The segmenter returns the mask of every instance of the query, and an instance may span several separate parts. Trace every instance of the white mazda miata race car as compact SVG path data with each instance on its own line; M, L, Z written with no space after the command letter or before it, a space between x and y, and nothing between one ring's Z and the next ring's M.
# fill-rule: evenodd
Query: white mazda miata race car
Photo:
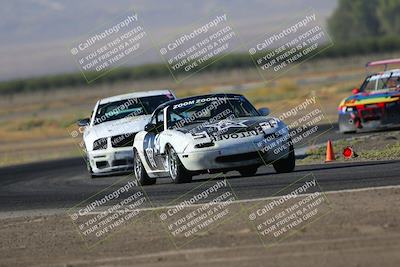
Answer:
M152 112L161 104L176 98L170 90L154 90L156 91L138 92L115 96L99 100L96 104L91 117L84 119L78 121L78 125L84 128L83 134L87 163L87 168L91 177L114 172L131 170L133 162L132 148L134 137L136 133L143 130L145 125L149 122Z
M137 179L142 185L154 184L157 177L170 177L176 183L190 182L193 175L204 173L225 172L233 170L239 171L242 176L250 176L255 174L261 165L272 163L277 172L291 172L295 166L295 159L293 145L289 135L287 126L281 121L275 118L267 117L269 111L265 108L258 110L242 95L234 94L217 94L191 97L167 102L161 105L154 111L150 123L145 126L145 130L136 134L133 146L134 158L134 172Z

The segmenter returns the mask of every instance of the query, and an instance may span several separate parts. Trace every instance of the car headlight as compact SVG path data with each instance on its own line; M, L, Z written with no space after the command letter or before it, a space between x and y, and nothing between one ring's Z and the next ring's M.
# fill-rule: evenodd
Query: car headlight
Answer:
M207 142L203 143L200 143L195 145L195 148L202 148L211 147L215 145L213 142Z
M348 112L352 112L356 111L356 107L354 107L342 106L339 110L343 113Z
M267 121L266 121L259 123L259 124L264 131L269 131L271 129L277 128L279 123L279 120L275 119L276 118L272 118Z
M107 147L107 138L102 138L95 140L93 144L93 150L99 150L106 149Z

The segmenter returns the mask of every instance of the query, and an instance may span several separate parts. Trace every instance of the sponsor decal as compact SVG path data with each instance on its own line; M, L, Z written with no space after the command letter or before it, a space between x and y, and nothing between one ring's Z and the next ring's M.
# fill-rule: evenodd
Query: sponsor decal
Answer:
M159 135L155 135L151 133L147 133L144 139L144 143L143 145L145 153L147 162L152 168L157 168L156 155L158 154L159 148Z
M157 166L157 165L154 158L154 152L153 148L149 147L145 149L147 157L149 161L153 168L156 168Z
M216 128L220 133L220 131L224 131L230 128L246 128L247 126L244 122L248 121L246 120L238 122L233 121L229 120L223 120L216 123L205 125L204 126L204 127L209 128Z
M209 136L207 132L205 131L201 131L203 132L196 133L192 133L192 135L195 140L198 139L202 139L209 138Z
M271 120L264 122L259 123L260 126L264 132L268 132L271 129L278 127L278 121L275 119L271 119Z
M250 137L259 135L260 134L264 134L264 132L259 128L255 129L250 131L234 133L226 134L218 134L210 135L211 140L214 141L218 141L234 139L238 139Z
M271 129L276 129L278 126L279 120L275 119L271 119L271 120L258 123L253 129L247 131L239 132L227 133L223 134L227 129L234 128L248 128L248 125L244 124L247 120L241 121L239 122L227 120L223 120L213 124L204 125L204 127L213 128L218 131L208 133L205 131L197 133L192 133L193 138L196 139L210 138L212 142L213 141L220 141L225 140L245 138L254 136L268 133L271 134Z
M180 108L192 105L208 102L215 101L222 101L226 103L229 99L225 97L206 97L208 98L204 98L194 99L179 103L174 105L173 108L174 109Z

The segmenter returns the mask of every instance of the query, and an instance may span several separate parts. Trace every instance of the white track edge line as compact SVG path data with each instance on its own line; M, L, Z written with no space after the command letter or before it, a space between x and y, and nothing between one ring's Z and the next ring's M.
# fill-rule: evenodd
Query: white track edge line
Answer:
M348 193L355 192L359 192L375 190L380 190L395 189L400 188L400 185L394 185L390 186L370 187L363 188L349 189L325 191L321 193L328 194ZM279 196L269 197L251 199L247 199L237 200L228 202L232 204L239 203L249 203L253 202L269 200L278 199L282 197L282 195ZM168 209L174 208L177 206L160 206L158 207L150 207L146 208L136 209L138 211L150 211ZM85 213L85 215L98 214L104 212L108 208L112 206L104 206L104 210L95 212L91 212ZM208 203L206 201L205 203L200 203L186 206L183 208L198 207ZM306 194L301 194L297 196L301 197L306 197L312 194L311 192ZM116 210L112 212L125 212L130 210L128 209L123 209L121 210ZM218 202L217 204L227 203L225 202Z

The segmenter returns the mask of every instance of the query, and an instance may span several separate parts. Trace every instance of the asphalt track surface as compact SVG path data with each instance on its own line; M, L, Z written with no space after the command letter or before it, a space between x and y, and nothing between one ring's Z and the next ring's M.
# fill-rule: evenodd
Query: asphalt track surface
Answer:
M0 212L43 209L68 209L97 193L103 190L104 194L111 193L129 180L133 180L133 175L127 174L91 179L87 177L85 164L82 158L67 159L27 164L0 168ZM252 177L240 177L237 172L230 172L224 175L239 199L252 199L272 196L282 189L303 177L312 173L316 178L323 191L327 191L393 185L400 185L400 161L351 162L347 163L333 163L314 165L304 165L296 166L295 172L277 175L271 166L260 167L257 174ZM211 178L223 179L218 173L209 175L195 176L193 182L188 184L174 184L167 178L159 179L156 185L143 187L154 206L165 206L187 192L195 188L200 192L202 184ZM330 138L334 140L344 137L335 131L331 130L325 134L321 136L319 141L322 142Z

